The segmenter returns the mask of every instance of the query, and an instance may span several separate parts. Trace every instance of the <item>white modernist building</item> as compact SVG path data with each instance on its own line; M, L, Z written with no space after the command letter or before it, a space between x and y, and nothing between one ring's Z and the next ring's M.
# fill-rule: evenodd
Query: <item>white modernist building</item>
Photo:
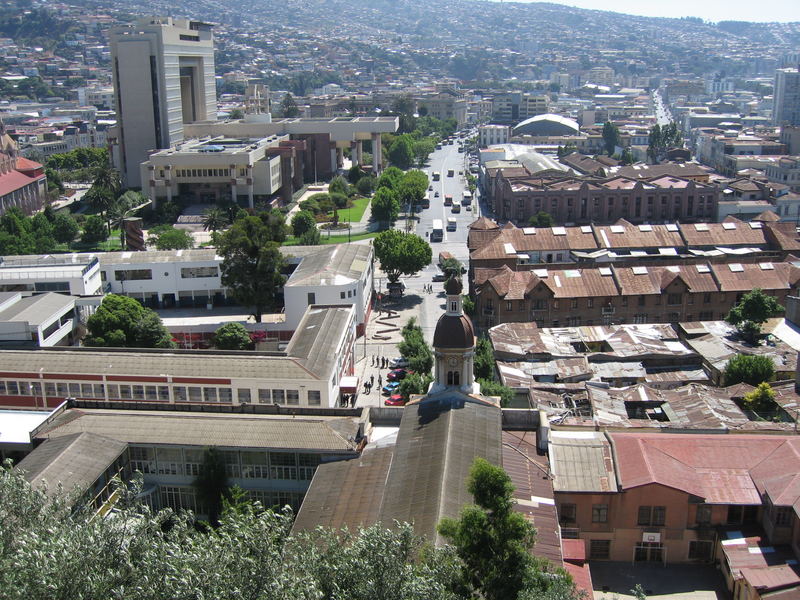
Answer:
M237 202L241 195L250 208L254 207L255 198L266 199L277 193L282 184L281 159L279 155L267 155L268 149L276 147L289 136L273 136L256 139L218 136L204 139L194 139L178 144L172 148L154 153L140 166L143 189L155 206L160 199L171 201L180 194L184 198L188 197L199 203L216 203L226 198Z
M82 254L66 254L62 255L37 255L0 257L0 292L20 292L24 295L28 295L49 292L60 292L76 296L97 295L102 293L102 285L99 261L96 255Z
M137 187L141 185L139 164L146 160L152 150L168 148L184 139L184 124L213 118L216 113L216 100L213 35L211 26L202 22L165 17L142 19L131 25L110 29L109 36L118 121L116 159L126 186Z

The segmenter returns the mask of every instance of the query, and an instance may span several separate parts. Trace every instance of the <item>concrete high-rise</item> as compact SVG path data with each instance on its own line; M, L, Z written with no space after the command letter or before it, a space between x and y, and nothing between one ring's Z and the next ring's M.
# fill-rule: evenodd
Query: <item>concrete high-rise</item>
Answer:
M139 166L155 150L166 149L184 139L184 124L216 118L216 100L213 33L210 25L202 22L167 17L141 19L134 24L113 29L109 32L118 123L114 157L125 186L138 187L142 185Z
M774 108L773 112L775 124L779 125L786 124L794 126L800 126L800 69L796 68L776 69L774 88Z

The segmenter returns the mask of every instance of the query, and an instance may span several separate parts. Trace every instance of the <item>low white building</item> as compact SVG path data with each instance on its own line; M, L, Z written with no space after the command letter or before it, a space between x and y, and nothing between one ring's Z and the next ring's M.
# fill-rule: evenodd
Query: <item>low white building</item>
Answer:
M102 294L102 286L99 261L96 255L86 254L65 254L63 255L32 255L0 257L0 292L20 292L25 295L47 292L60 292L76 296Z
M76 321L75 297L54 293L25 297L19 292L2 292L0 296L0 345L48 347L53 346L67 346L72 344Z
M193 198L196 203L215 203L225 199L236 201L241 195L252 209L257 199L268 199L277 193L282 184L280 155L270 155L270 149L275 148L289 137L276 135L262 138L234 138L223 136L187 140L171 148L153 153L140 167L143 190L155 205L162 199L170 201L175 197Z
M491 125L481 125L478 129L479 147L484 148L497 144L505 144L509 143L511 133L511 129L509 126L501 125Z

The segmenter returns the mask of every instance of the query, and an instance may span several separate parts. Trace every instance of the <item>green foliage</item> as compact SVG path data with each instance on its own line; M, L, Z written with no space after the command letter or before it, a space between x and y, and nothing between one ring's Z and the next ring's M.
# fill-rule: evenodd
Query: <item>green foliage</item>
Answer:
M230 322L223 325L216 330L213 337L213 343L216 348L223 350L249 350L252 346L252 341L246 329L241 323L235 322Z
M454 258L447 258L439 265L446 279L450 279L452 277L461 278L463 266L462 266L461 262Z
M281 113L283 117L290 118L296 117L300 115L300 111L298 106L291 93L287 93L282 100L280 105L281 109Z
M414 155L413 139L409 134L404 134L396 137L388 151L388 157L392 165L404 170L409 168L413 165Z
M52 252L55 248L56 244L53 227L51 223L43 213L39 213L32 218L24 215L18 207L11 207L0 218L0 255L40 254Z
M463 295L462 298L462 305L464 313L470 316L475 316L475 303L469 295Z
M535 542L536 530L522 513L513 510L513 485L506 471L482 458L475 458L466 484L476 504L463 508L459 519L444 518L439 524L438 531L454 546L463 565L462 570L463 584L478 596L487 600L517 599L524 592L539 597L556 586L561 586L570 591L569 578L563 573L556 572L544 577L543 572L549 568L546 561L534 558L530 551Z
M776 394L773 388L767 382L761 382L755 389L744 396L743 401L744 407L754 412L759 413L771 411L776 408Z
M342 209L347 207L348 201L349 199L347 195L340 193L331 193L329 196L333 204L336 209Z
M405 173L399 183L398 188L398 194L401 205L409 205L420 204L426 196L429 183L428 177L424 172L417 170L412 170Z
M422 138L414 141L412 146L414 155L416 159L417 167L422 168L425 164L430 154L434 152L436 144L435 140L432 138Z
M87 321L88 334L84 341L85 346L104 347L157 348L175 348L170 335L155 312L143 306L133 298L112 294L105 296L101 304L93 315Z
M345 178L337 174L331 181L328 188L328 193L332 195L335 194L340 194L345 196L349 195L350 186Z
M360 178L355 185L357 192L362 196L367 197L371 195L375 189L377 184L377 180L374 176L370 175L365 175Z
M633 154L630 147L624 148L620 161L624 165L630 165L635 162Z
M608 121L604 123L602 134L606 151L609 156L613 155L615 147L621 145L621 139L619 130L617 126L609 121Z
M514 401L514 391L501 383L490 379L478 379L481 388L481 392L483 395L500 397L502 407L508 407Z
M149 230L147 242L149 245L153 245L159 250L171 250L188 249L193 247L194 240L191 234L183 229L178 229L169 225L160 225Z
M242 109L238 108L235 108L230 111L229 115L229 119L232 120L239 120L244 118L244 113Z
M408 374L400 383L397 393L401 394L404 399L408 401L411 395L425 394L427 391L433 379L430 375L426 375L422 376L415 372L416 373Z
M313 214L309 211L305 210L300 210L292 217L291 224L294 237L300 237L308 231L316 227L316 221Z
M473 372L476 380L488 380L494 378L495 361L491 342L487 336L480 336L477 341L473 365Z
M417 323L415 318L411 318L403 328L401 334L403 339L398 345L398 349L400 353L409 363L409 368L421 377L427 377L432 369L434 360L432 350L425 340L422 330Z
M405 173L400 169L391 165L383 171L377 182L377 189L388 187L389 189L397 191L400 183Z
M95 245L107 238L107 232L105 224L101 217L97 215L90 215L85 222L81 240L84 244Z
M96 169L105 167L109 162L109 158L108 151L104 148L78 148L65 153L54 154L48 157L45 164L47 168L57 171L73 171L83 169Z
M755 386L765 382L771 381L774 377L775 373L774 363L768 356L758 355L748 355L738 354L729 360L725 368L724 375L724 379L725 385L733 385L742 382Z
M353 164L348 171L347 179L349 183L355 185L365 175L360 165Z
M316 226L302 234L299 238L299 245L309 246L318 245L321 243L321 234L320 230Z
M257 215L262 222L271 241L282 244L286 239L288 228L285 222L285 216L277 207L270 210L261 212Z
M648 136L648 155L654 163L657 163L659 158L665 154L668 149L683 146L683 141L682 134L675 122L671 122L662 128L658 123L652 127Z
M214 447L205 449L199 472L192 483L199 504L204 510L210 524L215 527L219 527L219 518L223 505L223 501L228 497L229 489L224 454Z
M401 275L413 275L432 262L432 251L430 245L420 237L412 233L404 233L394 229L381 232L375 237L373 243L375 255L378 259L383 270L390 282L394 283L398 281Z
M229 288L233 296L240 304L252 307L256 322L261 322L261 314L274 303L276 295L284 280L281 270L285 261L278 249L279 243L274 237L280 234L275 227L271 227L258 217L248 216L241 219L237 219L229 229L217 236L217 252L223 259L221 267L222 283Z
M551 214L545 211L540 211L535 215L531 216L529 220L529 224L534 227L552 227L554 222Z
M383 222L394 222L399 215L400 209L400 203L397 192L387 186L382 187L378 187L373 196L371 202L372 217L378 221Z
M202 223L205 231L211 231L212 233L222 229L228 225L231 221L228 211L218 206L214 206L207 209L203 212L203 219Z
M742 298L729 312L725 319L730 324L735 325L744 338L751 343L755 343L760 333L760 326L770 318L779 315L784 309L775 298L766 294L759 288L755 288L746 294Z

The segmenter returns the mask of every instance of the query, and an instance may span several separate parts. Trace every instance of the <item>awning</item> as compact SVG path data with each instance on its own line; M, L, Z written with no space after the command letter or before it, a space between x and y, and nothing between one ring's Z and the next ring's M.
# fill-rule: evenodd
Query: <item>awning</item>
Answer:
M358 389L358 377L354 376L347 376L341 378L340 383L340 393L353 394L357 393Z

